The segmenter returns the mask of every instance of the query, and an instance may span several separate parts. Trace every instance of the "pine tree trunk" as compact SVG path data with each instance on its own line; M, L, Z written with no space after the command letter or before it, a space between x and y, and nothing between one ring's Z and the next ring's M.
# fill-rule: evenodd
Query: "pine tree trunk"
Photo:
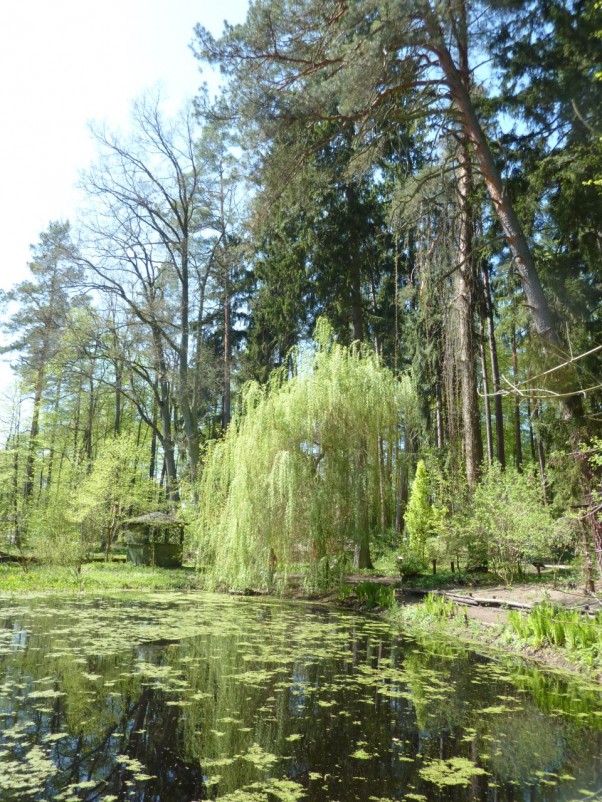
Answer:
M534 398L533 405L533 418L535 422L535 441L540 477L543 493L544 501L547 501L546 459L544 447L538 425L539 419L539 407L538 400Z
M457 68L446 45L441 26L429 10L425 15L424 20L432 41L431 48L437 59L453 98L460 112L464 132L473 145L476 159L510 250L519 275L535 331L554 352L562 348L562 343L552 314L546 299L526 237L507 193L505 193L501 177L486 136L479 122L462 68ZM461 52L466 43L460 41L459 45Z
M54 420L50 440L50 445L48 459L47 487L49 492L51 486L54 470L55 452L55 448L57 425L58 414L60 407L61 400L62 382L60 378L57 383L54 404Z
M529 441L532 461L535 462L536 458L535 440L533 427L532 422L532 413L531 402L529 398L527 398L527 416L529 431Z
M365 333L363 308L361 292L361 262L360 239L356 224L354 222L349 233L350 237L350 251L349 255L350 265L350 314L353 340L360 342L364 340ZM350 218L353 220L355 216L356 196L354 188L348 185L346 189L346 195Z

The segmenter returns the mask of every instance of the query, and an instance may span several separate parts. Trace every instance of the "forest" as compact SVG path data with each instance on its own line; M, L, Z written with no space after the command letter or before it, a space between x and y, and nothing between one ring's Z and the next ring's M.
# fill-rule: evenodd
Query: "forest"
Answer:
M4 351L13 361L17 387L0 456L0 551L72 566L119 546L124 521L162 511L186 522L185 557L205 572L210 587L266 587L289 572L302 573L311 586L326 585L353 568L429 572L442 565L469 568L486 566L510 582L532 561L576 562L592 591L602 569L602 19L600 2L584 0L254 0L244 21L215 38L199 24L190 34L199 69L218 68L223 79L217 96L204 88L174 117L164 115L160 95L148 93L135 103L128 132L94 128L98 156L80 180L85 199L74 220L51 221L31 249L28 278L1 296Z

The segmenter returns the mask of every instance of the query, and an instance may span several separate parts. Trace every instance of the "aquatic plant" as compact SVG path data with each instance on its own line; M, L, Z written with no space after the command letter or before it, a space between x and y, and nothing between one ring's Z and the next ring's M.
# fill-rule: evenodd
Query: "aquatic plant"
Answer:
M345 560L345 552L353 547L357 568L370 565L370 541L378 531L384 531L394 519L397 470L405 456L401 443L403 429L415 416L414 391L409 379L396 380L369 348L359 344L346 348L334 342L327 324L317 326L315 348L311 357L295 355L293 375L277 371L266 388L253 383L243 391L241 408L224 438L209 447L200 487L200 513L197 524L198 560L214 583L225 582L232 586L271 585L275 573L286 574L293 565L318 585L331 583L334 560Z
M469 785L473 777L486 774L487 772L472 761L462 757L454 757L447 760L435 759L428 762L419 772L420 776L424 779L440 787L461 785L460 786Z
M350 777L362 785L362 797L377 802L395 802L395 789L404 788L404 798L467 800L475 795L468 785L477 776L482 795L508 782L528 784L532 793L556 783L559 798L574 798L575 780L583 789L596 788L597 742L602 723L599 691L584 696L580 685L544 675L515 662L502 666L459 649L456 640L406 639L380 619L336 612L304 604L283 604L270 599L176 593L128 594L20 599L5 607L0 636L0 721L0 799L7 800L117 801L125 787L131 797L172 801L207 798L247 802L343 799Z

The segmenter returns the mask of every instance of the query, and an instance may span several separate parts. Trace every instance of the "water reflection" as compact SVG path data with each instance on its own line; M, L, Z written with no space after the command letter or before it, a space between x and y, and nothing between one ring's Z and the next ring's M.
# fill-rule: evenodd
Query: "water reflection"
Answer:
M293 802L298 799L350 802L354 800L461 800L550 802L602 798L601 696L520 666L505 668L451 646L419 644L399 637L382 622L305 606L251 599L157 594L140 598L120 596L89 600L57 598L4 607L0 639L0 801L26 800L175 802L219 798L231 802Z

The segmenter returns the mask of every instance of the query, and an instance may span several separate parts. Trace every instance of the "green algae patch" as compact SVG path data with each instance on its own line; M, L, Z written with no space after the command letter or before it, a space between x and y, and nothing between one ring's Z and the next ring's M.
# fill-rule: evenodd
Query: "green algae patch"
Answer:
M297 802L305 796L305 791L302 785L294 781L286 779L271 779L262 783L253 783L248 785L233 792L217 797L218 802L274 802L275 799L279 802Z
M358 760L369 760L377 755L369 753L362 748L357 748L352 754L351 752L351 757Z
M468 759L461 757L456 757L446 760L432 760L425 764L419 771L420 776L425 780L434 784L441 788L447 786L460 786L469 785L473 777L487 774L487 772Z
M49 778L59 771L50 758L49 754L37 746L33 746L18 761L6 759L8 752L0 750L0 791L17 794L19 799L37 796Z
M242 757L245 760L253 764L257 769L265 771L278 761L278 756L267 752L257 743L253 743Z

